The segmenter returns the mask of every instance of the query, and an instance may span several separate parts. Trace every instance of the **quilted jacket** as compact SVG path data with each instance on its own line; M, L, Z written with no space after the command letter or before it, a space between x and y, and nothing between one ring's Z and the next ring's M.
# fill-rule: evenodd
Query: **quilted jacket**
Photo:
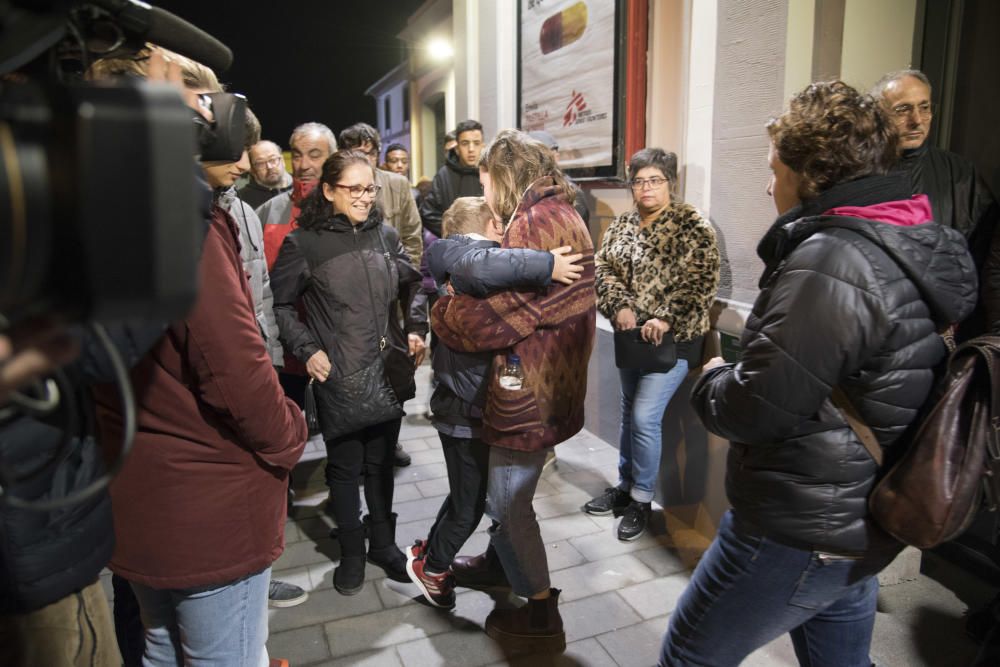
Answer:
M759 293L741 338L742 359L736 364L717 367L701 377L693 390L692 403L708 430L730 440L726 486L736 519L756 526L767 534L833 553L860 554L894 548L896 544L869 519L866 501L876 477L876 464L829 398L833 387L839 384L890 456L931 392L936 366L945 356L945 346L937 330L970 314L976 299L976 271L961 233L933 222L925 195L911 199L904 176L867 177L839 185L779 217L757 247L765 266Z

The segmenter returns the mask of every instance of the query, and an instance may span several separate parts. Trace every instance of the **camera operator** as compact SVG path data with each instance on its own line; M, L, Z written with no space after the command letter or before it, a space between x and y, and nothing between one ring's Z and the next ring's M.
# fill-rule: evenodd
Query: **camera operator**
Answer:
M107 476L106 457L93 436L95 417L89 384L113 381L136 363L162 336L167 324L137 320L108 325L101 336L80 326L67 326L63 317L47 316L19 323L0 339L0 534L0 665L94 666L121 664L106 599L97 577L110 558L114 544L110 499L105 487ZM152 79L180 85L179 70L152 56ZM203 219L208 219L209 193L201 181ZM32 77L18 72L3 81L30 81ZM181 218L191 231L202 225L196 218ZM32 216L31 224L49 222ZM75 165L54 165L71 170Z
M267 606L271 564L282 552L288 473L300 456L308 434L299 409L282 394L256 318L253 298L240 257L239 228L216 196L200 265L200 290L195 307L183 321L170 326L165 337L131 372L140 392L135 448L111 487L117 543L109 568L130 582L139 604L145 632L144 664L174 665L188 655L217 664L266 665ZM245 142L234 159L201 159L206 178L218 195L226 191L248 167ZM122 418L115 400L102 388L98 388L98 419L102 436L111 442L120 435ZM186 86L198 93L220 89L213 72L195 61L171 55L181 66ZM98 63L97 70L133 65L144 61L131 59L123 63Z

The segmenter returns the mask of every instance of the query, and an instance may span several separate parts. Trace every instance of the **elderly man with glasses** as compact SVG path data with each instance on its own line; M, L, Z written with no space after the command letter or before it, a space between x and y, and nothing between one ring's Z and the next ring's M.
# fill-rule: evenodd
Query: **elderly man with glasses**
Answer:
M249 149L250 167L250 179L248 183L237 191L239 198L255 209L276 195L290 191L292 187L292 176L286 171L284 161L280 147L272 141L264 140L258 142Z
M963 324L959 334L963 339L990 329L1000 332L1000 238L993 240L1000 212L996 199L972 163L959 155L934 146L928 141L934 112L931 85L926 75L918 70L902 70L886 74L875 84L872 93L884 106L899 131L902 153L898 169L909 173L912 193L928 195L936 222L956 229L965 236L981 276L981 299L979 307Z

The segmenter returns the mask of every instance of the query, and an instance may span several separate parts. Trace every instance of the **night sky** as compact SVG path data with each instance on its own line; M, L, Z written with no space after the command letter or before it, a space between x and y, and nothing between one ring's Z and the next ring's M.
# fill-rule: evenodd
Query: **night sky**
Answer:
M363 92L405 58L403 43L395 37L406 25L408 17L423 4L423 0L289 0L285 2L223 2L216 0L150 0L152 4L167 9L215 36L234 51L234 65L219 78L233 92L244 93L262 124L264 138L272 139L285 149L292 129L301 122L316 121L327 124L335 133L358 120L376 125L375 101Z

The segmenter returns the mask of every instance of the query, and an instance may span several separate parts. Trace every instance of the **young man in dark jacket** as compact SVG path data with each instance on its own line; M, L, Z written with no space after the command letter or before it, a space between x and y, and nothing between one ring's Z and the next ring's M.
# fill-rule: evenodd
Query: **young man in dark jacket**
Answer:
M421 203L420 214L423 226L438 238L442 236L442 219L444 213L458 197L479 196L483 193L479 178L478 162L484 145L483 126L476 120L467 120L458 124L455 131L457 145L448 154L446 164L439 169L432 182L431 190Z
M434 606L449 608L455 604L454 580L449 568L458 551L475 529L484 513L489 448L481 439L482 411L485 406L487 384L486 377L492 358L489 352L470 353L439 346L433 360L433 369L438 382L431 398L432 420L442 442L451 492L443 503L426 541L419 540L407 550L407 571L426 599ZM443 218L444 237L428 253L429 266L438 285L450 284L455 292L481 297L503 289L544 289L553 281L569 283L578 278L582 269L571 263L580 256L566 256L563 247L550 252L527 249L499 249L503 228L482 197L464 197L456 199Z

